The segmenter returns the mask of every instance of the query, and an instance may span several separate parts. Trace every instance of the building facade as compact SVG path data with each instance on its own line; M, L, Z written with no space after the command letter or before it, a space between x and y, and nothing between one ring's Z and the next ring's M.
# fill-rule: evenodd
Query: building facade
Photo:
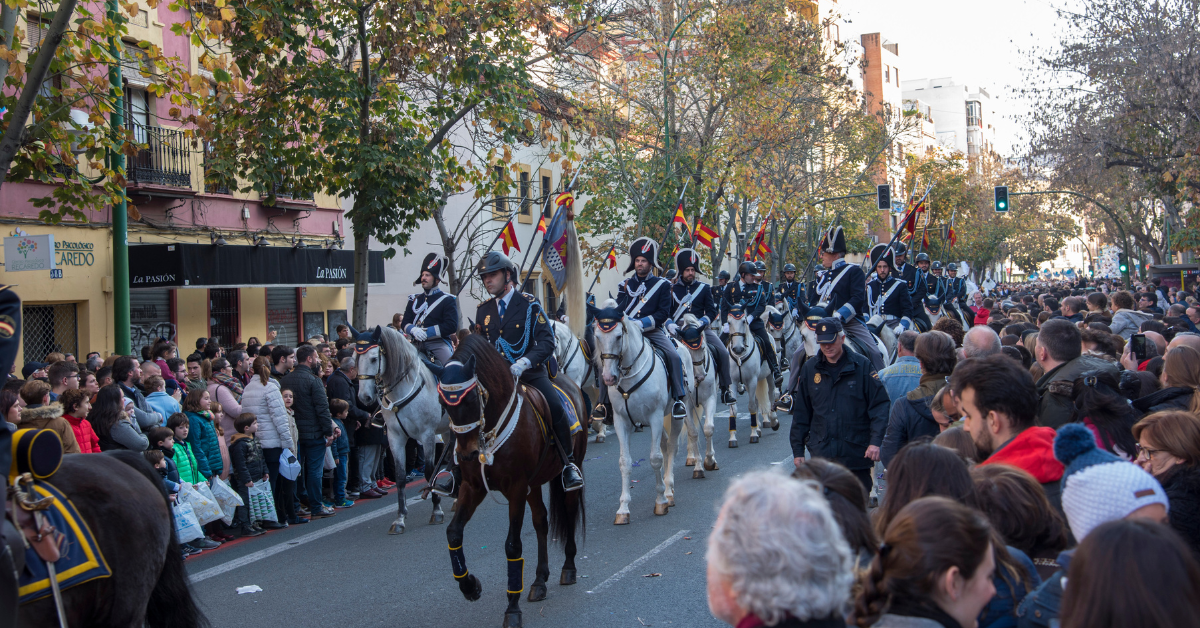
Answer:
M933 119L938 143L947 149L958 152L970 158L996 152L997 118L990 93L983 87L973 86L957 82L953 77L907 80L902 83L903 97L906 101L919 101L929 105Z

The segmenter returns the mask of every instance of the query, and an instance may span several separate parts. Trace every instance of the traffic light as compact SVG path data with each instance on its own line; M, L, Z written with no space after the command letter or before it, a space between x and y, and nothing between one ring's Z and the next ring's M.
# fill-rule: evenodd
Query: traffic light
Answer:
M1123 253L1119 253L1119 268L1120 272L1124 274L1128 272L1128 263L1126 255Z
M881 210L891 210L892 208L890 185L886 184L877 186L877 207Z
M1007 212L1009 208L1009 194L1007 186L995 186L995 212Z

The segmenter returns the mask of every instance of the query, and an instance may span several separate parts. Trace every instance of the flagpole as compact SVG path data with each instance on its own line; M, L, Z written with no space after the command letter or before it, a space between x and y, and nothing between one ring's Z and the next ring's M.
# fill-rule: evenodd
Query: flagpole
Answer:
M604 269L607 264L608 258L615 252L615 248L618 238L614 238L609 253L605 257L591 284L585 294L591 294L591 292L598 280L600 274Z
M514 210L502 227L498 230L496 235L486 250L488 251L492 250L500 239L506 226L513 220L514 220L519 210L519 205L517 210ZM467 280L461 281L459 286L455 293L456 298L469 282L469 277Z
M706 208L707 200L707 195L703 193L703 202L701 210L695 215L696 220L693 224L691 241L688 248L694 248L698 238L697 229L702 223L702 214Z
M574 187L576 181L583 168L585 161L575 173L573 177L563 193L570 192ZM546 245L546 240L544 236L535 256L535 265L537 260L540 256ZM518 288L522 288L528 281L532 273L533 265L526 272L525 279L519 284ZM528 253L526 257L518 271L518 277L528 258ZM549 201L549 196L547 199L547 208ZM537 232L535 229L535 236Z

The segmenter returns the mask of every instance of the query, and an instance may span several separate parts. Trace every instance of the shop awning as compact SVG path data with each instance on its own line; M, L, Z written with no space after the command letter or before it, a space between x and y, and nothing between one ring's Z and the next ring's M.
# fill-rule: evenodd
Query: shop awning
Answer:
M353 270L354 254L352 250L330 250L322 248L290 248L176 243L136 245L129 246L130 285L132 289L147 288L302 286L349 286L353 284ZM383 252L371 251L369 255L369 284L384 284Z

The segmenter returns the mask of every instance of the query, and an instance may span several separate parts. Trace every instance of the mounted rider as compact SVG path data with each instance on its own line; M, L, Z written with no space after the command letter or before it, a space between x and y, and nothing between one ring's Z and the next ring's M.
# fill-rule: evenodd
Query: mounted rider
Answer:
M773 284L765 279L767 275L767 266L761 259L754 262L756 270L759 276L759 284L763 286L764 293L769 297L774 294L775 290Z
M947 293L947 304L952 306L959 311L965 320L973 321L973 310L969 305L967 301L966 284L966 279L962 277L957 277L958 267L956 263L952 262L947 265L946 270L948 277L946 281Z
M683 380L682 361L675 346L668 337L663 328L671 314L673 297L671 285L666 279L656 276L651 272L653 268L661 269L657 260L660 245L649 237L640 237L632 243L629 250L630 263L624 274L635 272L634 276L627 278L618 286L617 305L627 319L636 320L641 326L643 335L662 355L667 370L672 400L672 417L677 420L686 417L686 409L682 401L686 394ZM608 386L599 386L599 401L592 413L594 419L610 420Z
M667 324L667 331L676 336L678 330L677 323L685 314L690 313L699 319L708 345L713 351L717 366L718 384L720 388L722 403L729 405L737 402L729 389L731 383L728 350L709 325L717 318L718 309L709 284L696 280L700 258L694 249L688 248L678 252L675 257L676 270L680 281L672 286L673 303L671 320Z
M898 241L893 244L894 275L906 282L911 305L911 316L914 324L923 325L924 330L929 330L932 326L922 305L928 291L924 273L921 269L906 263L908 251L904 243ZM919 260L923 255L927 264L928 258L927 254L922 253L917 256Z
M804 292L804 283L796 280L797 271L794 264L788 263L783 266L783 280L776 287L775 292L777 300L785 303L787 310L791 311L794 320L798 323L801 319L801 314L799 310L801 296Z
M563 486L566 491L578 490L585 484L573 457L571 429L561 397L554 387L547 373L546 362L554 354L555 336L541 307L533 295L518 291L519 272L515 264L501 252L489 251L478 267L478 273L484 286L492 298L480 304L476 312L474 332L484 336L510 364L510 372L524 384L537 389L541 393L550 409L551 427L561 455L565 458L562 472ZM438 490L436 479L434 490Z
M895 328L897 337L900 332L911 328L913 313L912 301L907 291L908 284L895 273L894 251L890 249L881 255L875 266L875 277L866 285L869 317L881 316L882 324ZM880 329L875 327L872 332L879 333Z
M928 294L931 296L936 296L938 301L944 304L947 290L942 264L941 260L935 260L930 266L929 272L926 277L928 288Z
M760 342L760 346L772 373L777 389L782 383L782 376L774 348L774 342L767 331L762 315L768 303L770 294L766 286L759 282L761 275L754 262L744 261L739 268L740 281L733 285L729 297L732 304L740 304L745 313L750 331Z
M865 272L856 264L848 264L844 258L847 251L842 227L838 225L831 228L822 238L819 249L825 270L821 271L819 278L809 289L809 301L842 322L845 333L856 341L857 345L866 353L876 370L884 368L883 357L878 350L875 339L859 317L867 308Z
M458 331L459 325L459 315L456 297L443 292L438 286L447 265L446 257L430 252L422 263L420 275L413 285L422 285L423 292L409 295L400 329L412 339L419 351L433 359L437 364L443 366L449 362L453 349L449 337Z

